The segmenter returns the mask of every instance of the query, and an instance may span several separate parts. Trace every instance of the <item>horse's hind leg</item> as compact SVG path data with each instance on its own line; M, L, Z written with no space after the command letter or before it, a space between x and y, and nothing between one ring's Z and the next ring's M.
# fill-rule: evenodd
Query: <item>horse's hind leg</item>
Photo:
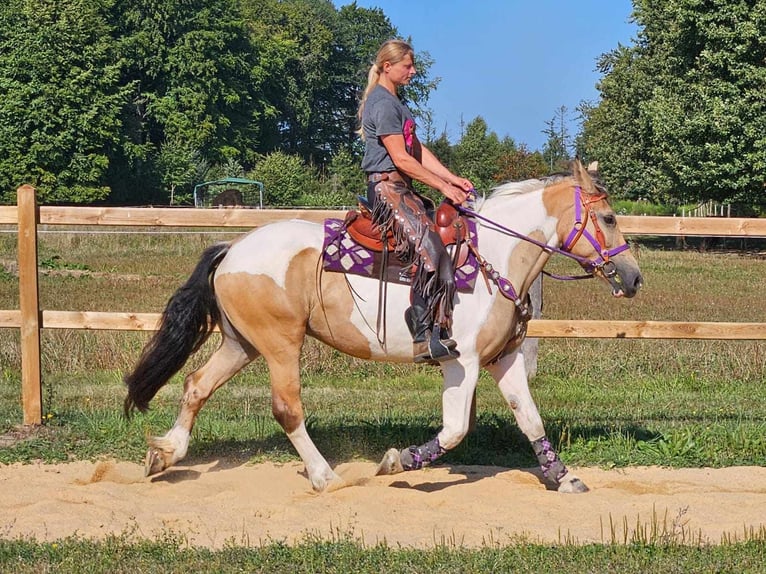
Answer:
M318 492L324 491L331 482L342 482L317 448L308 433L305 424L304 413L300 396L300 343L284 346L279 345L277 340L271 339L275 346L271 352L264 351L263 355L267 362L270 374L272 395L272 413L283 429L304 463L308 477L314 490Z
M496 362L486 367L498 384L500 390L513 412L520 429L530 441L541 468L543 475L549 486L561 492L568 493L588 492L587 486L569 471L560 459L546 436L544 426L538 410L529 390L525 364L523 355L517 351L502 357Z
M216 389L220 387L240 370L258 356L258 352L251 346L233 334L228 334L224 331L221 345L203 366L186 377L184 383L184 390L178 415L173 427L163 437L154 437L149 440L150 447L147 453L144 473L148 476L161 472L181 460L186 455L191 433L197 414Z

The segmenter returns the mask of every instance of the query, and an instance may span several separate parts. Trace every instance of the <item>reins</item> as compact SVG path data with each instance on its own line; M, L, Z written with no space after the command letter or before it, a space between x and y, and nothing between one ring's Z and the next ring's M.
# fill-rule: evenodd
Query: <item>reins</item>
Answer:
M562 255L576 261L586 271L588 275L574 276L561 276L546 272L542 272L556 280L567 280L590 279L600 272L606 277L612 276L617 272L610 258L630 248L627 243L611 249L606 248L604 235L599 225L596 214L591 210L591 205L607 197L604 193L588 195L586 200L583 196L581 186L574 186L575 219L572 230L561 248L546 244L529 236L516 231L485 217L472 209L459 205L455 206L461 214L482 221L496 230L534 245L548 253ZM478 252L474 245L469 241L469 248L473 251L482 270L486 281L488 277L492 279L505 297L513 301L522 313L526 313L523 303L509 280L501 276ZM581 237L585 237L600 255L595 259L590 259L570 252ZM587 229L588 218L593 223L596 234L595 238Z

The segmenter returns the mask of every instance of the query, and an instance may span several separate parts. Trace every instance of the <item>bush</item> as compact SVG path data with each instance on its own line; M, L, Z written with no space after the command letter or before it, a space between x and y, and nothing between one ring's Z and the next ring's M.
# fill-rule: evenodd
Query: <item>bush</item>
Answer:
M629 200L612 200L611 203L613 208L618 215L644 215L659 216L674 215L676 212L676 208L672 206L655 204L648 201L642 200L635 201Z
M278 151L269 154L259 161L254 170L247 177L260 181L264 184L264 205L271 207L297 206L304 195L317 193L319 185L316 173L311 167L305 165L299 157Z

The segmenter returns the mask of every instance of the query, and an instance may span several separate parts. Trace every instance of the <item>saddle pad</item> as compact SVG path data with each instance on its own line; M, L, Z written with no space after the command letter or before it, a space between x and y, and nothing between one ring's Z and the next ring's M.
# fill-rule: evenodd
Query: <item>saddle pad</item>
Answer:
M380 269L382 257L381 253L372 251L358 244L347 232L343 221L339 219L326 219L324 223L323 265L325 271L351 274L374 278L380 278ZM474 288L479 269L478 263L474 254L469 251L465 263L456 270L455 278L458 291L465 292L472 292ZM412 276L411 269L402 267L394 253L389 253L387 272L385 278L388 282L411 285ZM468 232L472 242L476 246L477 239L475 221L468 220Z

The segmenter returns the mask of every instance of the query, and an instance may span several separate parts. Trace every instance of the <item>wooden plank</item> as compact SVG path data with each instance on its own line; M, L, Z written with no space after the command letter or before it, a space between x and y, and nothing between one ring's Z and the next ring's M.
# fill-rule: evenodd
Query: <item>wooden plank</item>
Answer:
M529 322L528 336L543 338L614 338L637 339L715 339L738 340L766 340L766 323L710 322L613 321L585 320L556 320L534 319ZM47 310L42 312L42 328L61 329L115 330L145 331L157 329L161 313L120 313L79 311L55 311ZM14 313L11 311L0 311L0 321L5 313Z
M246 209L153 208L64 207L42 206L40 210L40 222L46 224L79 225L160 226L193 227L256 227L277 221L292 219L320 222L327 218L343 218L346 211L332 210ZM688 218L661 216L618 216L618 224L625 235L700 236L766 237L766 218ZM5 222L11 222L12 212L7 210Z
M18 206L0 206L0 224L11 224L15 225L18 221Z
M21 325L21 312L17 310L0 310L0 328L19 328Z
M766 340L766 323L712 322L672 322L650 321L581 321L559 320L533 320L529 322L528 335L532 337L563 338L608 338L641 339L708 339L731 340Z
M161 315L160 313L133 313L77 311L62 311L44 310L42 314L43 328L58 329L112 330L149 331L157 328Z
M278 209L271 210L249 209L156 208L65 207L44 206L40 208L40 222L44 224L87 225L150 226L203 227L257 227L271 222L290 219L297 219L321 223L328 217L343 218L346 212L333 210L300 210Z
M28 185L18 188L18 259L20 302L20 331L23 419L25 425L38 425L42 423L41 354L40 343L40 319L37 258L38 254L37 241L37 209L34 188Z
M661 216L618 216L618 224L622 232L627 235L689 236L720 236L743 237L766 237L766 218L716 218L712 217L704 218L689 218Z

